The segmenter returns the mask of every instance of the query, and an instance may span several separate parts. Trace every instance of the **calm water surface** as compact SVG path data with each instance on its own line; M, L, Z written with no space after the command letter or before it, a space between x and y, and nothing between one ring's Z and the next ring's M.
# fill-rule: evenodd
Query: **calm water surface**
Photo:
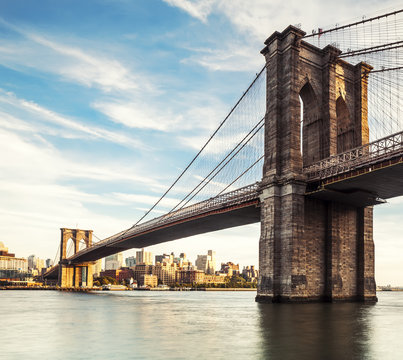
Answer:
M91 294L69 293L53 291L0 291L0 359L200 359L403 359L403 292L378 292L379 303L375 305L347 304L258 304L254 302L255 292L102 292Z

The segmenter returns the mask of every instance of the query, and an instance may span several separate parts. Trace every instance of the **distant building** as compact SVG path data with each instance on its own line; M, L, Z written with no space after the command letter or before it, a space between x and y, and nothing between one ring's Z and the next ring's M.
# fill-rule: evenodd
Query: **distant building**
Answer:
M143 275L151 275L153 271L153 265L140 264L136 264L134 268L134 278L139 284L141 283L141 279Z
M160 263L166 262L167 263L172 263L174 257L172 252L171 255L169 255L164 253L163 255L156 255L155 258L155 264Z
M247 281L252 282L257 282L259 275L259 271L255 269L255 266L251 265L250 267L248 266L244 267L242 271L242 275Z
M144 248L139 251L136 252L136 265L144 264L148 265L152 265L153 264L152 253L150 252L145 251Z
M98 259L100 260L97 260L93 266L93 276L95 277L99 277L101 273L102 269L102 259Z
M208 284L224 284L226 281L226 276L224 275L211 275L205 274L203 283Z
M158 279L156 275L148 274L144 274L141 278L139 284L141 286L157 287L158 285Z
M119 253L105 257L105 270L115 270L120 269L123 265L123 255L122 253Z
M38 258L34 255L30 255L28 258L28 269L31 270L36 269L37 259Z
M105 270L100 272L100 276L103 277L110 277L116 280L117 281L119 281L119 277L121 270L117 269L108 269L110 270Z
M48 268L52 267L54 263L53 260L48 258L47 260L46 258L45 264L46 268Z
M124 268L120 270L119 276L118 278L119 282L125 281L128 283L133 282L134 278L134 272L132 269L128 268Z
M215 255L216 255L215 251L209 250L207 255L198 255L195 264L198 270L202 270L204 273L209 274L215 274L216 262Z
M22 280L28 278L28 263L27 259L23 258L16 258L15 255L8 252L8 247L7 249L1 241L0 243L0 279L7 280Z
M43 268L45 268L45 264L44 260L39 258L34 255L30 255L28 258L28 270L31 271L34 276L42 274L41 273Z
M37 258L36 267L37 270L39 274L42 274L42 271L45 267L45 263L43 259Z
M158 279L161 284L169 285L173 285L176 281L177 264L173 262L171 263L165 262L161 262L163 263L158 263L153 266L152 274L157 276Z
M185 269L181 269L176 272L176 281L180 284L188 284L190 285L195 284L199 284L204 283L205 273L201 270L194 270L196 269L189 270Z
M226 274L226 275L231 277L234 275L239 275L240 273L239 268L239 264L235 264L231 262L226 262L228 263L221 263L221 268L219 272L221 274Z
M125 259L126 268L127 267L132 267L136 265L136 257L134 256L132 256Z

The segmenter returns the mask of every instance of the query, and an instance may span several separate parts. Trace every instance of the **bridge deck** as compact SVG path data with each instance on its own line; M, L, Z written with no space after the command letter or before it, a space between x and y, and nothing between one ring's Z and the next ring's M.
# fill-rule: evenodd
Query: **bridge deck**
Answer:
M245 187L193 205L172 213L160 217L121 232L95 244L91 248L85 249L74 255L68 260L72 263L78 263L88 261L93 261L106 256L131 248L140 248L168 241L223 229L254 223L260 221L260 215L258 195L259 184L254 184Z

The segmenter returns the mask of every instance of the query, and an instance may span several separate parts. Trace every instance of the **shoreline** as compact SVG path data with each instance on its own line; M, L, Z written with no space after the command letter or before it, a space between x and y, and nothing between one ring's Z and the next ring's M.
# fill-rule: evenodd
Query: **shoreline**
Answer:
M221 291L257 291L257 288L189 288L185 289L179 288L159 289L157 288L141 289L142 288L134 289L116 289L104 290L96 288L70 288L46 287L32 287L10 286L1 286L0 291L5 290L3 291L10 290L38 290L36 291L43 290L41 291L48 290L52 290L72 292L85 292L85 293L97 291L174 291L178 292L187 291L214 291L212 292Z

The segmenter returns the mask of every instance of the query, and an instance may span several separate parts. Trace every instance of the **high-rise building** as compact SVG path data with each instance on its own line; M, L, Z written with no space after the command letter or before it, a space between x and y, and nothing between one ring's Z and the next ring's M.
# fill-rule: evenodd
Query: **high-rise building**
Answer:
M93 276L95 277L99 277L102 270L102 259L98 259L100 260L97 260L93 266Z
M45 266L45 263L43 259L37 258L36 266L36 270L37 269L39 274L41 274L43 268L44 270Z
M170 285L174 284L176 280L177 264L173 262L172 263L164 262L160 263L160 262L153 266L152 274L157 276L158 280L163 284Z
M130 256L132 257L129 257L125 259L126 267L132 267L136 265L136 257L134 256Z
M155 258L155 264L160 263L166 262L170 263L170 255L168 255L164 253L163 255L156 255Z
M54 263L52 259L48 258L47 260L46 258L45 264L46 268L48 268L52 266L53 266Z
M136 252L136 265L144 264L148 265L152 265L153 264L152 253L150 252L145 251L144 248L139 251Z
M216 262L215 255L216 255L215 251L209 250L207 255L198 255L195 264L198 270L200 270L207 274L214 274L215 272Z
M38 258L34 255L30 255L28 258L28 269L31 270L36 269L37 259Z
M216 268L216 252L211 250L208 250L208 254L210 257L210 262L208 266L208 274L215 274Z
M115 270L120 269L123 265L123 254L121 253L116 253L118 254L111 255L105 258L105 270Z

